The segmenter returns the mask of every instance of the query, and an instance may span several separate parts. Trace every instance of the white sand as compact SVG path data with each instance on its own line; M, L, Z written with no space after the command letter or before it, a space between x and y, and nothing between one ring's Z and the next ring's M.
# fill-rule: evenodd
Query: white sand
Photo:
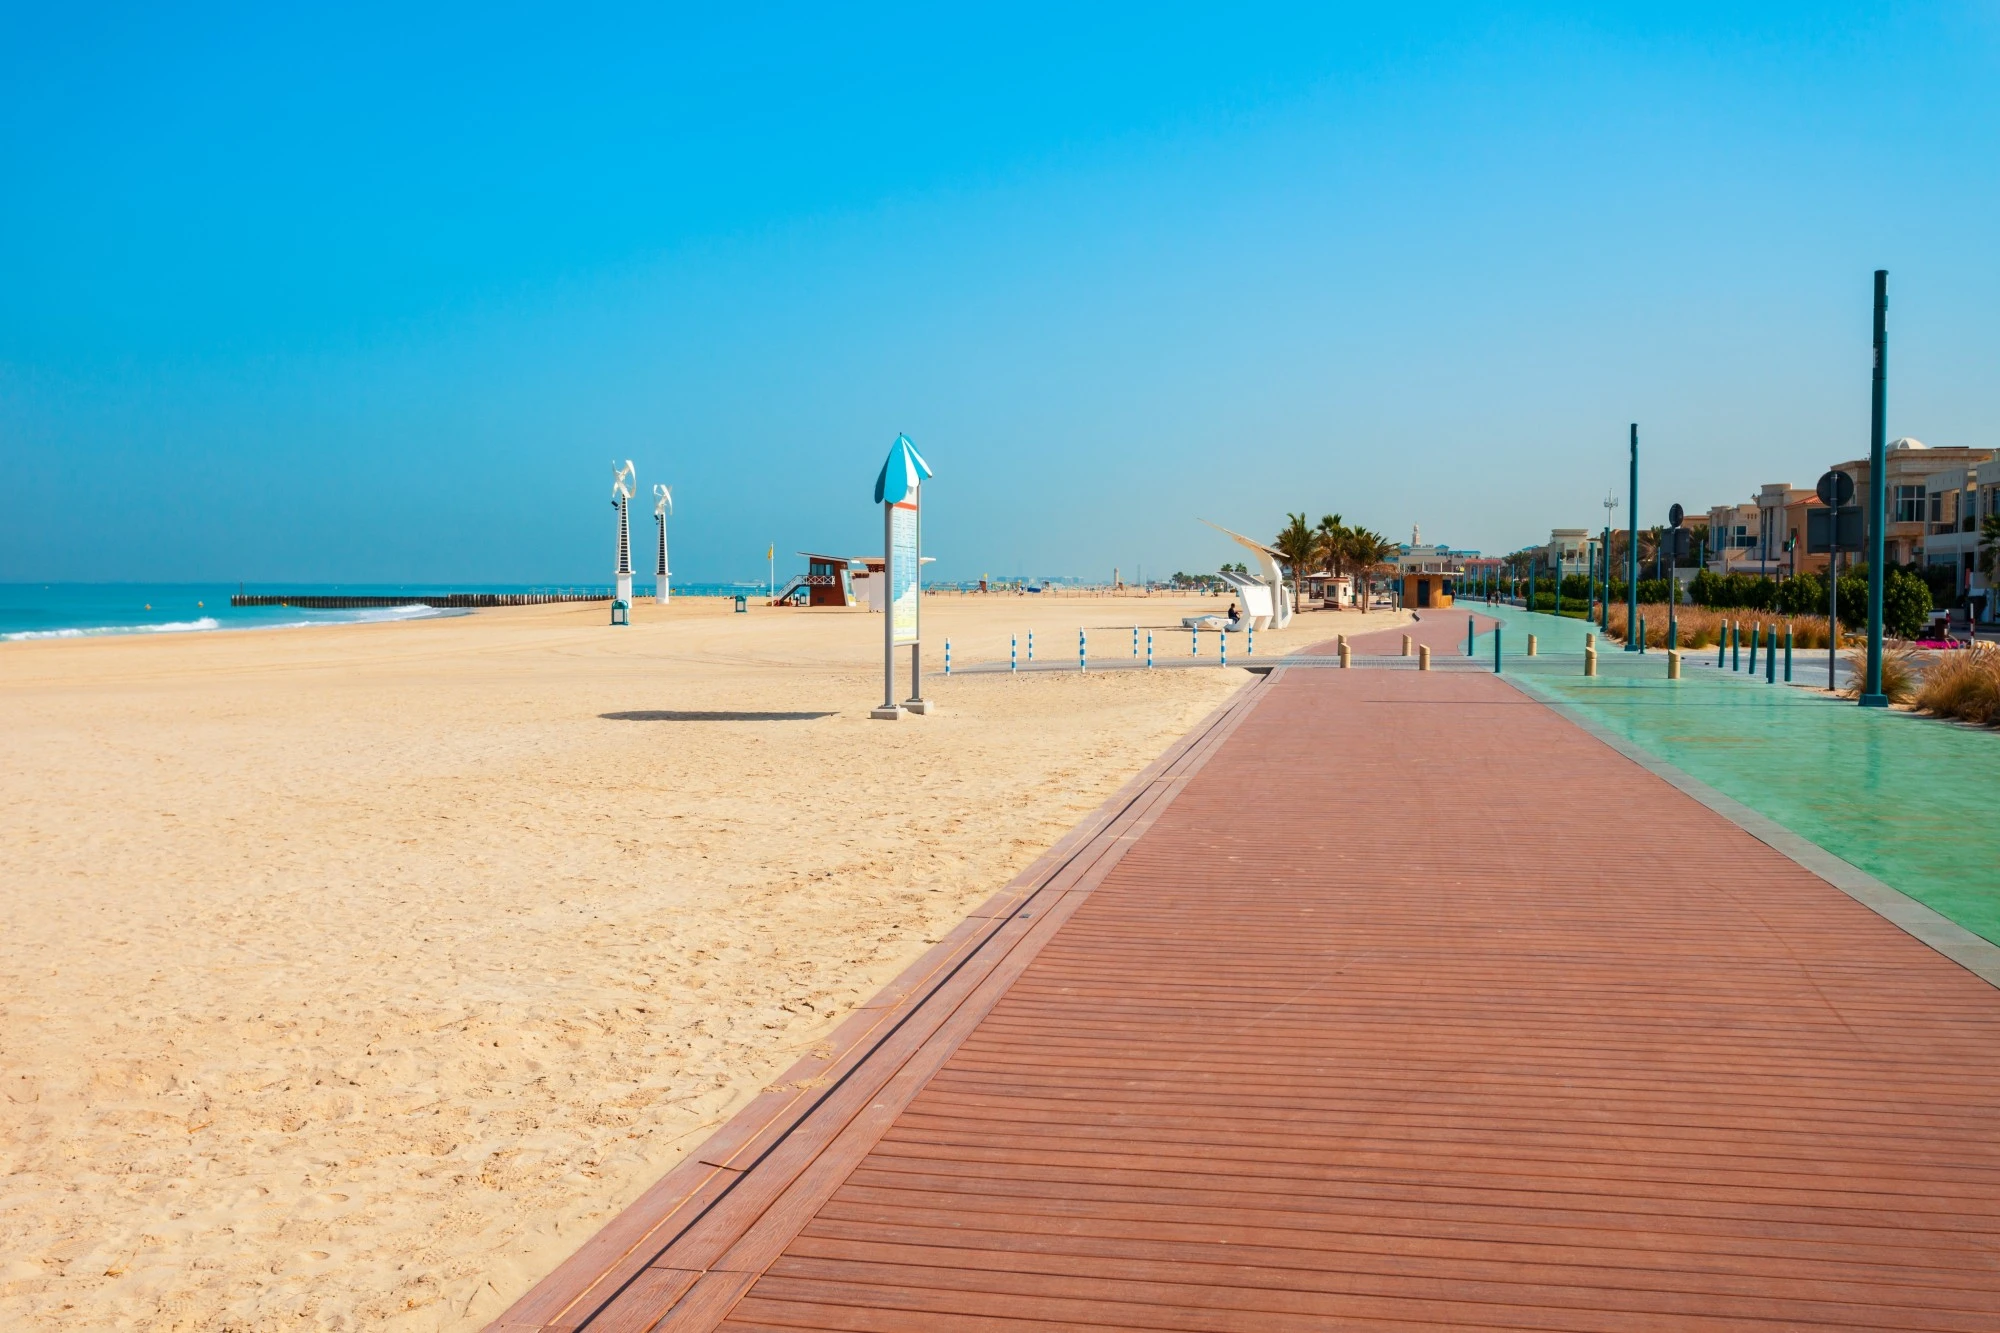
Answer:
M499 1312L848 1011L1247 678L1239 669L931 679L939 715L878 723L880 617L685 602L639 605L629 631L603 626L604 609L540 608L405 624L0 645L0 1328L54 1330L475 1329ZM952 639L957 663L1005 655L1007 633L1034 627L1041 656L1073 659L1078 624L1166 626L1211 600L928 598L927 633ZM1363 628L1359 615L1316 613L1258 643L1261 654ZM614 720L607 713L740 712L743 718ZM1101 631L1093 651L1129 654L1129 632Z

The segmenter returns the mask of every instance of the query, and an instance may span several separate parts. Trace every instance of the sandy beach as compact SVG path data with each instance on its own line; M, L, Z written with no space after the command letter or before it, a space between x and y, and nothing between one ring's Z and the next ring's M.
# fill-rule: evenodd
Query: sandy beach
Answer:
M960 917L1248 678L1240 668L932 677L936 716L877 723L881 619L860 612L775 610L702 599L636 606L631 629L608 629L603 606L531 608L412 623L0 645L0 1182L0 1327L41 1330L463 1330L482 1326ZM1154 626L1163 657L1181 615L1222 606L1215 598L938 597L924 608L931 665L949 636L957 665L1006 658L1008 635L1036 631L1039 657L1074 661L1077 628L1092 625L1094 654L1129 657L1129 625ZM1405 618L1315 611L1256 643L1259 656Z

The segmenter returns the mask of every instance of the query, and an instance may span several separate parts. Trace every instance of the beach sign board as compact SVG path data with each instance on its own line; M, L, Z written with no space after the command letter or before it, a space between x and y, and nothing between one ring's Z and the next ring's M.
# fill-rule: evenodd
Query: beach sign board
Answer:
M898 434L874 486L874 500L884 508L884 544L887 603L885 610L884 702L870 716L892 720L906 710L918 713L930 712L930 704L922 698L920 648L920 485L933 474L906 435ZM895 651L904 645L911 648L912 691L909 700L899 706L895 699Z
M914 490L910 499L889 506L889 526L887 560L890 598L888 612L891 618L891 647L920 643L919 552L919 513Z

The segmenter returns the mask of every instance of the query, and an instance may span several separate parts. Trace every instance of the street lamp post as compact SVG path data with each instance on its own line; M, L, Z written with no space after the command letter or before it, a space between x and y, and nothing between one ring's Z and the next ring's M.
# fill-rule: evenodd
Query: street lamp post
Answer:
M1627 504L1628 508L1628 625L1625 649L1629 652L1641 650L1636 638L1638 618L1637 582L1638 578L1637 527L1638 439L1636 422L1630 425L1629 476Z
M1858 702L1862 707L1886 707L1888 702L1881 683L1886 512L1886 360L1887 356L1886 303L1887 270L1876 270L1874 276L1874 359L1871 412L1871 439L1867 541L1869 572L1866 678Z

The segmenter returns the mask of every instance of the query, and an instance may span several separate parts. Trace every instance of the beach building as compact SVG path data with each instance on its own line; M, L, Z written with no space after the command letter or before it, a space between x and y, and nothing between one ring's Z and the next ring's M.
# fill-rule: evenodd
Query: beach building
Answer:
M845 607L857 604L855 582L850 573L851 560L847 557L807 552L798 552L807 560L807 572L793 577L773 599L773 605L795 604L816 607L824 606Z
M1445 546L1410 543L1400 546L1395 561L1395 575L1400 586L1403 607L1416 609L1452 606L1458 583L1464 573L1464 555Z
M1325 608L1335 609L1355 605L1355 581L1350 574L1336 574L1323 571L1306 575L1304 580L1306 601L1317 603Z

